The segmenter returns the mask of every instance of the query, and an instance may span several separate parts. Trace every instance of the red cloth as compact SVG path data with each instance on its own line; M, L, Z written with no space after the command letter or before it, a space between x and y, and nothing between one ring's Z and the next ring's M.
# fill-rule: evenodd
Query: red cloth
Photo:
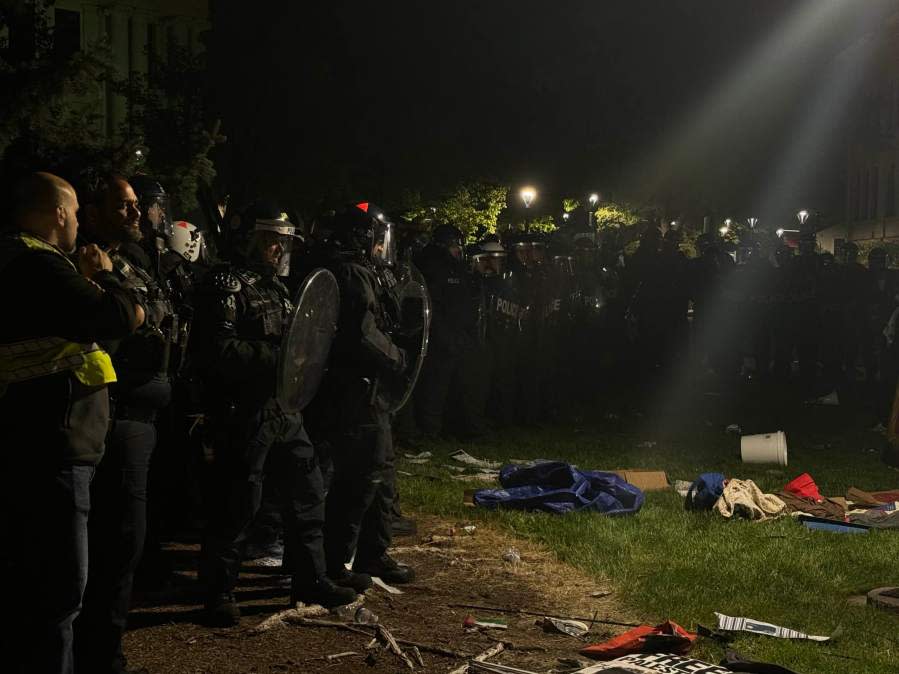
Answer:
M688 631L674 622L667 621L654 627L646 625L639 626L605 642L589 645L581 649L580 653L587 656L604 660L609 660L632 653L658 652L667 653L683 654L688 652L699 635Z
M804 473L790 482L784 487L784 491L795 495L804 499L810 499L820 503L823 499L813 479L808 473Z

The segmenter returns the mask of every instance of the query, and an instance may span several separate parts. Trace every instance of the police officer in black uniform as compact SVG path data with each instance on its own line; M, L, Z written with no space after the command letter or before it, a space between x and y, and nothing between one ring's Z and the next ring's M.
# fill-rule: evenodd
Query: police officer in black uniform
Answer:
M475 346L477 317L470 275L463 258L464 235L456 226L442 223L434 229L431 241L414 260L426 281L432 304L432 329L428 347L428 352L414 396L417 426L425 435L436 436L443 432L448 403L452 403L453 411L459 413L458 393L462 393L460 383L461 364ZM470 430L457 428L461 433Z
M200 575L206 589L206 617L211 624L232 625L237 623L241 613L233 594L250 528L262 502L263 480L272 481L280 502L286 549L285 564L292 576L291 603L298 601L332 607L349 603L356 597L356 589L336 585L326 577L322 532L324 505L322 476L300 412L282 409L275 397L276 370L282 333L293 309L286 286L279 280L288 274L295 227L279 209L270 203L258 202L242 213L241 224L249 239L241 263L214 269L200 292L194 330L195 354L208 389L214 460L208 525L203 544Z
M329 445L334 468L326 502L325 544L329 577L339 579L346 575L345 565L352 557L354 573L375 575L390 583L410 582L415 577L411 568L397 564L387 553L391 540L391 517L395 488L395 465L388 389L391 379L406 370L407 353L398 346L401 307L391 266L395 260L395 231L383 212L372 204L364 202L342 209L334 219L324 253L328 255L327 267L334 273L340 287L340 313L337 335L331 351L331 364L315 403L317 436ZM420 338L420 334L411 336L409 344Z
M127 671L121 643L129 610L134 573L142 554L146 531L146 495L149 464L157 442L156 417L171 400L171 380L167 371L174 309L168 295L155 276L150 261L141 247L140 211L137 197L129 183L120 176L108 175L91 182L82 198L85 238L108 250L116 275L140 300L146 313L146 322L133 336L108 345L119 380L111 389L113 420L104 457L98 468L91 490L95 507L89 523L90 565L83 612L76 623L76 659L79 669L103 674Z

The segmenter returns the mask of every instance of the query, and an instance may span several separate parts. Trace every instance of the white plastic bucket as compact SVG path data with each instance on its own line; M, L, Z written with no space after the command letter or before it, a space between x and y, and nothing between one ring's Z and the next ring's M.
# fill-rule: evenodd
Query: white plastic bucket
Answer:
M773 463L782 466L788 466L788 457L786 437L783 431L773 433L741 436L741 458L744 463Z

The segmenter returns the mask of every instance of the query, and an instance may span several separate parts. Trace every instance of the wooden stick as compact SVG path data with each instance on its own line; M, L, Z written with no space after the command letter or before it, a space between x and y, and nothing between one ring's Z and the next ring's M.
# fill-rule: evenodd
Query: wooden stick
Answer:
M420 651L418 647L412 646L411 651L414 658L421 667L425 668L425 663L421 655Z
M402 659L410 670L414 670L415 666L411 659L403 651L397 643L392 634L382 624L376 624L375 626L377 634L382 641L388 645L389 649Z
M505 645L501 642L472 658L476 661L482 662L500 653L505 649ZM469 664L467 663L449 673L450 674L467 674L469 670Z
M337 660L344 657L352 656L356 656L361 655L357 652L353 651L347 651L349 652L344 652L333 654L326 656L326 660L331 661Z
M535 612L518 609L510 609L480 605L452 603L446 605L451 607L481 610L490 612L505 613L510 614L515 613L523 615L571 620L576 620L584 622L630 627L639 627L640 623L630 623L599 619L594 617L590 618L566 616L543 612Z

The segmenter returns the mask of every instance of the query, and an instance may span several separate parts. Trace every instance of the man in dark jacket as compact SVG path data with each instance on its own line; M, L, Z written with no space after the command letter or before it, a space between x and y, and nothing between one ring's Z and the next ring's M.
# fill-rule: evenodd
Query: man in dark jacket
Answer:
M109 420L108 385L117 380L110 357L95 344L99 340L124 338L144 321L144 310L113 274L111 260L98 246L88 245L78 250L78 267L67 257L75 251L78 203L74 188L60 178L39 172L22 181L16 192L15 232L0 241L0 279L7 290L0 301L3 316L16 318L0 325L0 426L8 443L6 457L9 479L2 490L4 529L10 532L3 554L9 556L12 600L3 615L14 624L3 630L11 645L6 651L4 665L11 672L73 673L73 622L79 613L88 573L87 519L90 508L90 483L103 451Z

